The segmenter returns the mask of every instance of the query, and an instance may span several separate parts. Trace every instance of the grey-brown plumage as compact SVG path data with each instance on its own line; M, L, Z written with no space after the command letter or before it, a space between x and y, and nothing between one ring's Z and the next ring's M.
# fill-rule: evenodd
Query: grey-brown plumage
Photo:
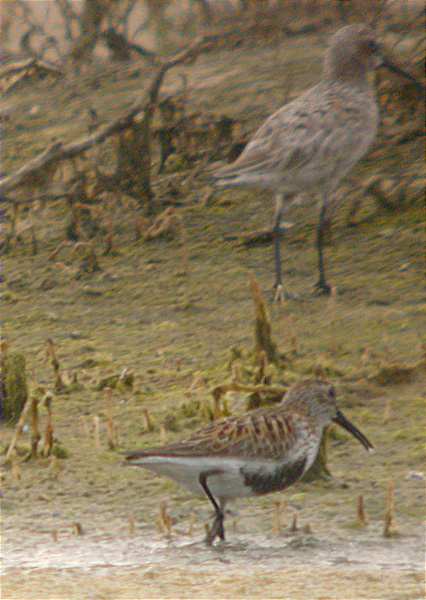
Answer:
M280 251L280 223L283 212L290 206L295 196L301 193L320 194L322 201L317 237L319 268L319 280L316 287L321 291L327 293L331 290L325 278L323 254L323 232L327 204L342 179L369 149L376 135L378 123L378 109L372 84L368 76L370 70L381 63L374 33L367 25L348 25L332 36L324 61L323 75L320 83L274 113L260 128L234 163L221 169L214 174L215 184L220 187L258 187L271 190L275 194L276 204L274 223L276 279L277 297L283 296Z

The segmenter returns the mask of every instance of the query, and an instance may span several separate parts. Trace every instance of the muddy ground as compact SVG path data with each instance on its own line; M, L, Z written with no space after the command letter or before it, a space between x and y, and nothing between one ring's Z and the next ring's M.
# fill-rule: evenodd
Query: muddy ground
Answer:
M426 297L423 285L424 212L415 197L400 210L386 212L367 196L352 228L346 226L347 203L339 206L327 255L330 278L338 292L334 300L312 296L317 260L313 244L317 212L312 202L293 209L287 219L295 223L283 244L284 272L289 286L300 298L270 308L274 338L288 359L284 370L274 374L274 382L290 383L322 371L338 387L341 406L378 448L372 457L345 435L334 435L328 454L333 480L298 484L282 494L234 503L228 519L228 543L207 550L201 541L211 513L207 501L194 499L171 483L143 471L122 468L119 450L147 447L183 437L208 421L211 386L230 379L229 361L232 347L247 352L253 347L253 306L248 285L248 273L254 273L270 302L273 252L270 246L243 247L237 236L270 224L272 200L263 193L227 192L205 206L200 202L206 185L197 179L192 189L179 198L186 232L184 249L178 236L146 243L134 240L132 209L116 208L116 253L99 257L101 272L80 275L78 258L67 253L50 262L47 257L63 239L68 210L61 201L38 208L32 216L40 246L35 256L26 237L4 257L3 332L13 350L25 353L30 384L53 389L53 373L45 354L46 338L53 338L66 381L77 374L78 384L53 397L54 434L68 454L66 459L36 459L4 470L2 507L3 599L198 598L408 599L424 597L425 420L424 333ZM283 102L291 73L291 96L318 81L325 38L317 35L208 54L192 65L170 72L164 90L178 89L182 72L188 77L188 101L191 108L242 119L248 132ZM105 121L129 106L153 72L142 65L137 79L125 71L99 80L98 86L58 84L47 93L41 83L8 96L2 102L12 116L6 125L4 171L11 172L44 148L54 136L69 141L86 132L89 103ZM357 182L373 173L419 172L422 168L422 145L416 138L400 147L385 146L381 156L370 154L352 175ZM126 368L135 374L133 389L115 388L111 404L98 386L102 378ZM395 518L390 537L383 537L385 505L390 481L395 484ZM164 500L174 524L168 536L158 524L159 506ZM118 449L108 450L106 425L110 413L118 433ZM231 413L245 411L245 397L234 393L226 399ZM368 522L364 528L357 523L356 503L362 493ZM1 425L2 447L8 444L14 428ZM276 527L276 501L283 500L281 529ZM100 418L100 448L96 443L93 426L95 416ZM151 415L154 431L147 431L144 409ZM18 442L23 451L30 443L28 431ZM294 515L298 514L298 531L290 531Z

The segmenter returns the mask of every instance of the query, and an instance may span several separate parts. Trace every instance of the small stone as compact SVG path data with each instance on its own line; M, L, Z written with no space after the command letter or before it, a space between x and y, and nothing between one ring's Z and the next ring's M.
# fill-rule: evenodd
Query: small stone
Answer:
M407 474L406 479L411 480L425 481L425 475L421 472L411 471Z

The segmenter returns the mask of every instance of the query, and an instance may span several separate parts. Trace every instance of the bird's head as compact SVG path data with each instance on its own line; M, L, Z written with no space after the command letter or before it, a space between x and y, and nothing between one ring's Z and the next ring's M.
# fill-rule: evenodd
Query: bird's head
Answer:
M368 71L375 68L381 64L381 50L374 31L367 25L363 24L353 24L344 27L337 31L331 38L329 46L325 56L324 68L326 77L330 79L344 80L363 79L367 76Z
M374 31L371 27L365 24L351 24L340 29L331 37L328 49L325 55L324 64L324 75L326 79L343 81L360 82L367 81L368 72L379 67L383 67L411 82L421 94L425 92L423 84L387 56Z
M309 380L291 387L285 396L284 401L286 405L290 405L296 410L300 409L316 422L319 426L324 427L333 422L341 426L354 436L364 447L367 451L372 451L374 448L365 435L360 432L357 427L350 422L339 409L336 402L336 392L334 386L328 382L316 380Z

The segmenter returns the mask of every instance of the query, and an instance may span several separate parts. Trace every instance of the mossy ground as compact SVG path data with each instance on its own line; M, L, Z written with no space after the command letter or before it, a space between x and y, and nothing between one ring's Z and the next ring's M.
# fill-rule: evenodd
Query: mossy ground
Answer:
M197 406L212 402L208 389L231 376L227 368L231 347L252 349L254 309L249 289L249 272L255 275L269 300L273 278L272 247L245 248L235 239L240 233L268 226L273 206L267 194L227 191L206 208L200 204L201 182L183 200L182 214L187 236L188 267L182 269L183 252L178 238L134 242L131 224L134 215L119 208L115 254L99 257L102 271L75 278L77 261L67 255L50 262L47 257L63 238L68 211L60 202L33 215L39 242L39 253L32 256L30 244L22 243L3 258L6 281L3 306L4 332L14 350L24 353L31 385L54 386L53 372L44 352L47 337L54 340L62 370L78 377L79 386L53 399L53 421L56 435L70 457L53 463L44 458L21 465L21 480L15 480L11 470L4 471L3 518L8 539L65 528L78 520L86 531L112 532L127 523L128 515L135 515L139 534L154 536L159 502L165 498L178 527L186 527L195 509L197 518L194 535L201 537L210 510L206 502L195 500L169 482L142 471L122 468L119 453L107 449L106 420L110 410L117 429L120 450L152 446L185 436L206 421L207 412ZM343 435L332 441L329 450L330 469L340 483L300 484L281 496L317 531L350 538L358 494L364 495L368 515L379 536L388 481L395 481L396 524L402 536L417 531L424 516L425 482L411 476L412 472L424 473L425 379L421 365L397 382L375 380L383 365L414 365L423 359L426 294L422 286L424 241L423 211L415 204L395 213L382 213L366 198L355 228L346 227L344 197L333 226L333 241L327 249L328 276L339 292L334 300L311 295L316 275L316 255L313 242L317 215L315 206L308 203L293 210L288 218L295 223L283 243L284 274L290 290L299 294L299 300L270 308L273 334L280 350L292 354L294 339L298 347L282 376L288 384L321 371L338 386L341 407L375 444L378 452L369 458L355 441ZM249 130L281 103L284 83L290 72L295 93L318 80L322 47L315 37L271 47L235 50L231 58L227 50L201 58L196 64L169 75L168 90L178 84L179 71L189 77L189 96L192 106L246 119ZM55 102L39 88L7 99L16 110L7 130L4 169L12 171L43 148L54 135L71 140L86 130L84 106L90 102L106 120L130 105L143 79L128 79L125 72L102 82L100 91L84 87L56 89ZM353 176L360 178L380 167L394 176L396 170L421 168L421 146L415 141L398 148L386 148L380 163L366 159ZM237 530L269 535L272 528L271 512L276 496L236 504L241 512ZM96 389L100 380L125 368L135 373L134 389L118 388L113 392L112 409L104 391ZM378 583L365 576L364 597L386 597ZM94 415L101 418L101 448L96 447L92 431ZM15 580L4 583L8 597L24 597ZM227 401L231 413L244 409L244 403L236 394ZM147 433L142 410L148 409L155 428ZM6 447L13 429L1 426L2 443ZM221 579L217 594L227 594L232 583ZM335 571L336 589L345 590L347 585ZM35 118L28 113L33 104L41 107ZM405 574L394 585L402 587ZM25 434L19 443L30 443ZM69 588L70 597L81 597ZM165 432L160 427L167 417Z

